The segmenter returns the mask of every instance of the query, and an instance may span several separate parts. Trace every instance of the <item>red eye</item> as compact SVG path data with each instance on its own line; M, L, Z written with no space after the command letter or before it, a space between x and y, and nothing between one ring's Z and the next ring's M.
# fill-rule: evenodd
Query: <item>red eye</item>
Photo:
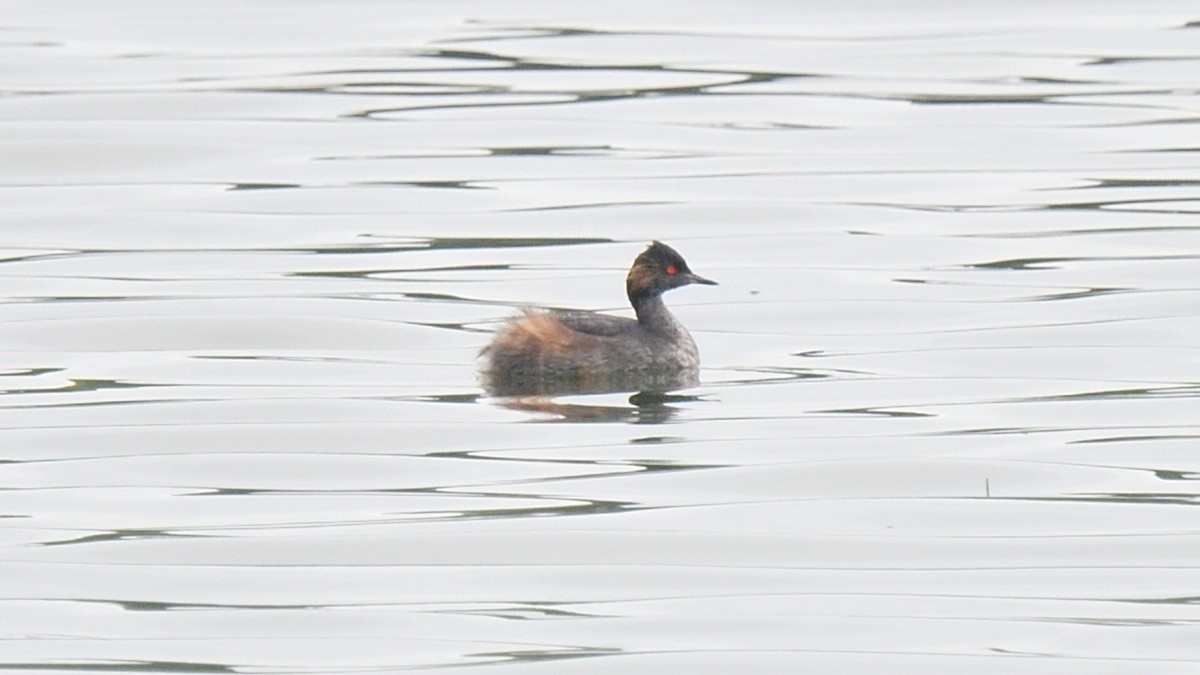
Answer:
M675 265L668 265L665 270L666 274L672 276L676 275L678 271Z

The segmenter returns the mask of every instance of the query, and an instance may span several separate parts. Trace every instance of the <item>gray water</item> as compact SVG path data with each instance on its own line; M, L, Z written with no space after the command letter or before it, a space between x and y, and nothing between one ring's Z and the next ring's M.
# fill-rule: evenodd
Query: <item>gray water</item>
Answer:
M931 673L1194 673L1200 665L1200 346L1200 9L1187 2L1002 2L973 10L931 3L595 3L9 2L0 24L0 670L62 672ZM721 286L673 291L667 301L693 332L705 360L700 385L664 396L625 392L516 399L487 396L476 378L475 354L499 324L522 307L573 307L627 314L621 278L648 240L666 240Z

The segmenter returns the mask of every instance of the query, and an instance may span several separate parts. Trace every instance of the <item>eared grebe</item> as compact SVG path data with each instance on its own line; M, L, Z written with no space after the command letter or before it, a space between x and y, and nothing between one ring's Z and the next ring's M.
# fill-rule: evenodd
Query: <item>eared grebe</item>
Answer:
M481 352L484 372L494 377L566 377L641 371L673 372L698 369L699 357L696 345L688 331L668 310L661 297L663 292L693 283L713 285L717 283L692 273L682 256L667 245L655 241L636 258L626 278L627 295L636 313L636 320L582 311L527 312L511 320Z

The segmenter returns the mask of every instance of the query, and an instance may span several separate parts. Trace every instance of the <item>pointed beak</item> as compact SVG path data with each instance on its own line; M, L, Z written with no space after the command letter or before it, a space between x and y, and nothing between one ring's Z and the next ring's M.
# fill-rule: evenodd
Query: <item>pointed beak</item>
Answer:
M688 282L693 283L707 285L718 285L717 282L700 276L693 273L690 273L688 277Z

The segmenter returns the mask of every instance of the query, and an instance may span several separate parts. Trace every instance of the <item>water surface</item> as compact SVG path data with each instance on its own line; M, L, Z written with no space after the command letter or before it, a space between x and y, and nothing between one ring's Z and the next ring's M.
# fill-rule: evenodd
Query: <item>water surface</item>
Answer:
M0 668L54 672L480 672L669 672L1186 673L1198 663L1197 397L1200 392L1197 133L1200 14L1186 3L1002 3L972 10L906 3L787 4L257 3L20 3L0 20L0 204L0 407ZM621 278L648 239L666 240L721 286L676 290L668 301L699 342L705 364L699 385L663 395L630 392L510 400L484 394L473 361L491 331L521 307L573 307L627 314Z

